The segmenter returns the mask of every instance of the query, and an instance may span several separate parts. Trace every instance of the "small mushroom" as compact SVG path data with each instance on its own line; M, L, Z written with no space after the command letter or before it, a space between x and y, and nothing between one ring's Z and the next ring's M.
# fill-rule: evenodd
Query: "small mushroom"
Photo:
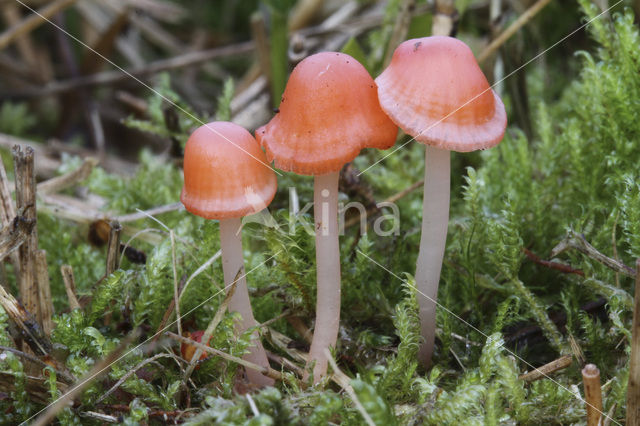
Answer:
M229 303L229 311L241 313L242 321L237 327L238 334L256 325L251 306L245 277L241 235L241 217L263 210L273 200L277 187L276 175L266 161L265 155L251 134L243 128L235 124L226 122L213 122L200 127L191 134L185 147L184 160L184 185L181 195L181 200L187 211L207 219L218 219L220 223L220 234L225 285L227 290L238 277L235 291ZM244 359L265 367L269 367L266 353L259 340L258 334L254 333L254 342ZM254 384L266 386L273 384L273 380L253 370L246 370L247 377Z
M425 297L419 297L421 332L424 339L419 352L420 361L427 367L431 361L435 335L435 303L445 247L449 213L450 187L450 151L466 152L489 148L499 143L503 138L507 123L504 105L498 96L490 87L468 46L455 38L439 36L404 41L394 52L390 65L376 80L381 107L400 128L419 142L426 145L422 230L416 273L416 287Z
M197 349L196 347L190 344L183 342L180 347L180 351L182 358L189 362L190 362L194 355ZM199 330L192 332L186 332L184 336L193 340L200 344L205 331ZM207 353L202 353L200 357L200 361L206 359L208 355ZM198 368L198 366L195 367Z
M277 115L267 124L256 131L256 138L266 150L267 158L282 170L315 176L314 191L314 210L316 237L317 295L315 327L310 351L309 364L316 362L313 372L316 383L326 374L328 360L325 355L325 349L336 346L340 313L340 253L338 237L337 205L339 172L343 165L353 160L363 148L370 147L388 149L395 143L397 128L380 108L375 83L364 67L349 55L333 52L323 52L308 57L298 64L289 78Z

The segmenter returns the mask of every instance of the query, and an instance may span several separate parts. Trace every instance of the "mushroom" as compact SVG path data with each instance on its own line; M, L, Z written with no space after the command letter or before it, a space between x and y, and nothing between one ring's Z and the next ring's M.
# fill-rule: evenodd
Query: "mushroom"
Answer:
M268 123L256 131L256 138L266 150L267 158L274 161L275 166L283 170L305 175L314 175L314 212L316 236L317 289L316 318L308 365L315 363L313 371L314 382L319 381L326 373L328 361L325 354L325 349L336 346L340 312L340 257L338 235L337 206L339 173L343 165L353 160L363 148L370 147L388 149L395 143L397 128L380 108L375 83L364 67L349 55L333 52L322 52L306 58L295 67L288 81L277 115Z
M236 327L238 334L257 325L252 311L245 277L241 235L241 217L255 213L266 207L274 197L277 187L277 180L274 172L266 161L265 155L251 134L243 128L235 124L226 122L213 122L204 125L195 130L188 139L184 153L184 184L180 199L189 212L207 219L218 219L220 223L220 235L225 288L229 289L237 277L236 289L229 303L229 312L239 312L243 319ZM266 353L260 342L257 332L253 334L253 343L244 359L265 367L269 367ZM247 377L251 383L264 386L273 385L273 380L253 370L246 370Z
M376 80L380 102L383 109L398 126L417 141L426 145L423 206L422 231L415 278L418 291L425 297L419 297L421 333L424 340L419 351L420 360L426 367L431 363L435 334L435 311L438 286L445 247L449 214L450 180L450 151L466 152L489 148L496 145L502 140L506 127L506 115L504 106L498 95L491 89L468 46L455 38L443 36L433 36L402 42L395 51L390 64Z
M194 356L197 349L196 347L188 343L182 342L180 347L181 357L189 363ZM205 332L201 330L198 330L193 332L185 332L185 337L192 339L196 342L201 343L202 338ZM200 361L206 359L208 355L207 353L202 353L200 357ZM196 369L200 367L197 364Z

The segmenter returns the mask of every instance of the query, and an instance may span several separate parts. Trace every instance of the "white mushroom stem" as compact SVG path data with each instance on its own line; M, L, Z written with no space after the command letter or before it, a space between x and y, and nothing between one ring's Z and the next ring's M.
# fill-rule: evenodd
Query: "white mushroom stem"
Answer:
M313 373L314 381L317 382L326 374L328 361L325 353L327 349L336 345L339 326L341 295L340 282L340 256L338 234L338 188L339 172L315 176L314 187L314 210L316 237L317 297L316 312L316 318L308 365L315 362Z
M424 340L419 348L419 360L425 366L430 366L434 344L436 324L436 304L439 281L445 248L449 215L450 189L450 151L426 146L425 161L422 231L415 278L418 292L419 316L421 327L421 334Z
M233 295L228 306L230 312L238 312L242 317L242 321L236 325L236 332L241 333L257 324L252 311L245 275L241 235L241 218L231 218L220 220L220 235L222 254L222 262L225 286L228 292L237 275L238 281ZM260 341L258 333L254 332L252 336L252 344L249 348L249 353L241 357L245 360L266 368L269 367L266 353ZM274 380L252 369L246 369L246 375L251 383L262 386L270 386L274 384Z

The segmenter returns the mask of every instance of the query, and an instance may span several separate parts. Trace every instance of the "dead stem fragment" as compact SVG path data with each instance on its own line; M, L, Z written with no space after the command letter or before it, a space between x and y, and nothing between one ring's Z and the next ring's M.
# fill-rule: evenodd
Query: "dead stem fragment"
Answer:
M50 336L54 327L52 319L53 311L53 305L50 286L50 283L45 250L37 250L35 253L35 276L39 293L39 302L40 306L39 311L41 315L40 322L46 335Z
M586 403L587 417L587 426L599 426L602 410L602 394L600 382L600 370L593 364L588 364L582 369L582 374L584 386L584 391Z
M565 355L561 357L531 371L523 374L518 377L521 380L528 382L532 382L546 377L553 373L565 368L569 367L572 363L572 355Z
M615 271L631 277L636 277L636 271L632 268L617 260L611 258L603 254L586 241L585 237L573 231L570 231L566 238L556 245L552 250L551 257L555 257L561 253L569 249L575 249L593 259L601 263L611 269Z
M109 237L107 247L106 276L110 275L120 267L120 238L122 227L116 220L110 223Z
M203 351L220 357L227 360L259 372L275 380L282 380L282 374L274 369L261 366L242 359L210 347L195 341L176 334L171 332L166 332L165 334L172 339L191 345Z
M61 272L65 286L65 288L69 302L70 310L79 309L80 305L77 298L75 280L72 267L69 265L61 265Z
M20 268L19 291L20 297L27 311L33 313L36 318L41 318L39 299L39 292L35 278L34 261L34 253L38 245L36 219L36 191L35 180L34 151L30 146L23 149L17 144L12 150L16 180L16 201L17 209L22 212L24 219L34 223L33 227L25 241L19 248Z
M76 2L76 0L57 0L47 5L35 13L31 14L26 18L12 26L0 35L0 50L6 48L12 41L21 36L30 32L39 26L45 23L47 19Z
M4 288L0 286L0 304L7 314L14 328L17 335L24 340L27 345L38 355L46 355L51 353L52 346L50 341L44 334L42 329L32 314L25 310L23 306L10 294L6 292Z
M640 425L640 258L636 262L636 269L635 292L633 311L632 334L629 374L627 396L627 425Z
M54 177L37 185L38 194L44 194L55 193L74 186L88 178L92 170L98 163L97 159L90 157L85 159L81 166L74 170L64 175Z
M6 256L10 255L24 243L35 225L34 221L26 219L22 216L17 216L12 220L10 225L6 226L0 230L0 259L4 259Z

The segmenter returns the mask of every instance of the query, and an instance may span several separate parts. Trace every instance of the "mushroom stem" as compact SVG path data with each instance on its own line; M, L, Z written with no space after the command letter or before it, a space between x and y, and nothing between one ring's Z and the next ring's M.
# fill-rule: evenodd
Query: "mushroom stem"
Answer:
M227 293L238 275L238 281L233 295L228 306L230 312L239 312L242 317L242 321L236 325L237 334L257 325L252 310L245 277L241 233L241 218L230 218L220 220L220 235L222 254L222 262L225 286ZM243 356L243 359L269 369L266 353L260 341L258 333L252 333L253 346L249 346L249 353ZM274 384L274 380L256 371L248 368L245 373L250 382L262 386L270 386Z
M340 256L338 234L338 216L337 207L339 171L328 174L315 176L314 187L314 210L316 237L317 297L316 310L316 319L309 357L308 365L314 362L313 376L316 383L326 374L328 361L324 350L336 345L339 326L341 295L340 284Z
M425 161L422 231L415 278L418 292L419 316L423 341L420 347L418 356L421 363L426 367L430 366L435 336L436 304L438 287L445 248L449 215L450 187L450 151L426 146Z

